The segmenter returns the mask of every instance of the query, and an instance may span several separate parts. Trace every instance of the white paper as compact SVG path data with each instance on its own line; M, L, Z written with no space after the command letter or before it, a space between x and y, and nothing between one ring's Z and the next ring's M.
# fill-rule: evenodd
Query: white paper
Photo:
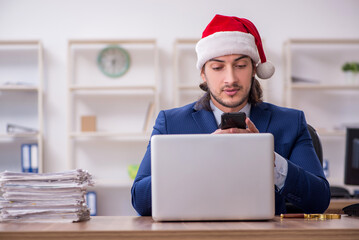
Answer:
M0 199L0 221L21 222L74 222L90 220L90 211L85 202L86 188L93 185L92 176L86 171L78 169L56 173L46 173L42 174L34 173L20 173L7 171L0 173L0 184L2 195Z

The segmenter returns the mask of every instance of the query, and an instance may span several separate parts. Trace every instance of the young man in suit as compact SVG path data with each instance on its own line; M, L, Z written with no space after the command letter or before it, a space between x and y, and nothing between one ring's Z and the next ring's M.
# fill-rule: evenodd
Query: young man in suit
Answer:
M208 25L202 34L202 38L196 45L197 59L197 67L201 72L202 83L199 87L206 92L201 99L196 102L179 108L161 111L158 116L152 134L231 134L267 132L273 134L275 142L274 164L275 200L275 214L286 213L286 200L307 213L320 213L325 211L329 204L330 198L329 184L325 178L322 168L312 144L303 112L297 110L279 107L262 101L262 92L259 81L254 76L264 79L270 78L274 72L274 66L266 60L259 34L252 22L243 18L216 15ZM150 142L131 190L133 206L140 215L151 215L151 157ZM220 117L223 112L240 112L245 112L248 117L246 118L247 129L234 128L223 130L219 129Z

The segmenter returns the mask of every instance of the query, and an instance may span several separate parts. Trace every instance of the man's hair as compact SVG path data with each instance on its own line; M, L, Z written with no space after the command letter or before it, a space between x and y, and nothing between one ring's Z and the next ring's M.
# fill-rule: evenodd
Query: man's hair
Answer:
M263 92L260 84L258 80L254 77L252 77L252 82L250 92L248 97L248 101L251 105L255 105L260 103L263 102ZM208 86L206 82L202 82L199 86L205 93L197 102L195 106L197 110L203 109L209 111L214 111L211 109L210 102L210 92ZM202 68L202 72L204 72L204 70L205 64ZM252 66L254 66L253 60L252 62Z

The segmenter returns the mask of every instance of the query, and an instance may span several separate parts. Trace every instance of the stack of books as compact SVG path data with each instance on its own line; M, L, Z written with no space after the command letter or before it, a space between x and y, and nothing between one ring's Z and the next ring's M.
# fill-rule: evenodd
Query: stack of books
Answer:
M86 204L85 198L87 187L94 185L91 174L80 169L56 173L20 173L7 171L0 173L0 182L2 197L0 201L0 221L33 222L75 222L90 220L90 210Z

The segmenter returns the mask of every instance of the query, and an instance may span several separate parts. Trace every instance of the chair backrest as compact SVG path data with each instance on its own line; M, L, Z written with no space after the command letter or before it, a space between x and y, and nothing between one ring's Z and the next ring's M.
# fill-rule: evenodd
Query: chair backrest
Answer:
M318 134L314 128L311 125L307 124L307 127L312 139L313 144L314 148L322 166L323 166L323 154L322 145Z
M322 145L318 134L314 128L311 125L307 124L307 127L312 139L313 145L319 160L320 160L321 165L323 166L323 154ZM303 213L303 210L295 206L291 203L287 201L286 204L287 213Z

